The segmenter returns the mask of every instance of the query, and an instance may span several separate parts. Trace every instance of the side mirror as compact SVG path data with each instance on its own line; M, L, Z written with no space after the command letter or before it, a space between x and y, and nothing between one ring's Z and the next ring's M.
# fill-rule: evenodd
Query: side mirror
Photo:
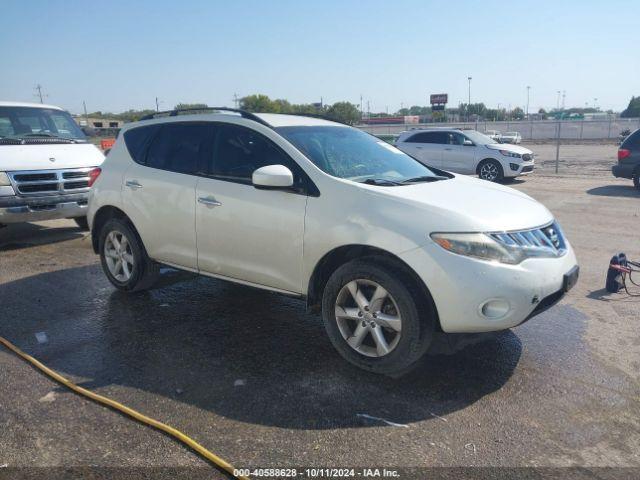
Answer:
M463 143L464 146L474 146L474 144L471 140L467 139L465 139Z
M293 186L293 175L290 169L283 165L268 165L255 170L252 175L252 182L255 188L272 189L276 189L285 188Z

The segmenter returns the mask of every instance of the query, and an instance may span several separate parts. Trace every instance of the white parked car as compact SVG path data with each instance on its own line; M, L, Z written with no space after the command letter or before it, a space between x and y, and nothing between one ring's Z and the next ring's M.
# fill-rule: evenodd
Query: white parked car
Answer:
M0 102L0 225L63 218L74 218L81 228L87 228L86 214L89 190L98 173L105 156L93 145L86 142L86 138L69 113L56 106L28 103Z
M396 143L398 148L428 166L463 174L476 174L482 179L492 181L499 181L505 178L511 178L530 173L534 170L534 156L531 150L518 146L501 144L481 133L473 130L465 130L433 128L429 129L408 131L400 134Z
M498 142L500 142L501 138L501 134L499 131L495 130L487 130L486 132L485 130L485 135L494 140Z
M220 108L211 114L181 115L177 112L126 125L106 160L90 195L89 218L94 249L100 255L104 273L115 287L128 292L152 287L162 265L303 298L310 307L320 308L327 333L339 353L355 365L371 371L390 374L406 371L428 348L435 332L480 332L512 328L557 302L577 281L578 269L572 248L551 213L543 205L516 190L427 167L391 145L357 129L325 120L292 115L258 114Z
M522 139L522 138L519 132L507 132L502 135L501 134L500 142L504 144L511 144L516 145L521 143Z

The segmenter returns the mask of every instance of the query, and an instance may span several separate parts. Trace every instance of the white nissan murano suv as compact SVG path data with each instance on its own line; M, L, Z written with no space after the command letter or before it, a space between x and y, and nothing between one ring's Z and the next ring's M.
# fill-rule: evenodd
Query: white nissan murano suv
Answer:
M280 114L257 114L222 108L200 113L180 111L164 112L124 127L91 190L88 215L94 248L100 256L105 275L116 288L132 292L152 287L162 265L303 298L310 308L320 308L326 330L337 351L351 363L376 373L395 374L407 371L427 350L436 332L481 332L512 328L556 303L577 282L578 268L573 250L552 214L542 204L511 188L427 167L398 149L355 128L322 119Z

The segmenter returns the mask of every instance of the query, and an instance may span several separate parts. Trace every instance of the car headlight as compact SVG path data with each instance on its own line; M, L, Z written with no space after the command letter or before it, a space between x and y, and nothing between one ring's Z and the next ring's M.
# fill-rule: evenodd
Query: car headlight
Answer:
M505 156L515 158L521 158L521 154L516 153L504 150L499 150L500 153Z
M5 172L0 172L0 186L11 186L11 183L8 176Z
M500 238L500 234L473 233L432 233L431 238L441 247L455 254L491 261L515 265L528 258L538 257L551 258L556 257L564 253L564 242L561 248L553 246L550 241L540 240L537 246L534 238L526 244L508 243L496 240L493 236Z

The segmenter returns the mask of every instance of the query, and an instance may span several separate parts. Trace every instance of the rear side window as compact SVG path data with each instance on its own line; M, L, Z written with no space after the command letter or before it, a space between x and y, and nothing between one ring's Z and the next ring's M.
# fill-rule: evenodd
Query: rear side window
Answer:
M163 125L153 138L147 152L145 164L149 167L185 174L195 174L202 170L201 163L212 138L212 128L210 124L202 123L169 123Z
M626 138L623 143L622 142L621 148L628 149L640 149L640 129L638 130L637 130Z
M159 130L159 125L151 125L149 126L139 127L131 129L125 132L124 135L125 144L131 157L136 163L143 164L145 163L145 157L147 148L154 135Z
M406 142L411 143L420 143L443 144L449 144L448 132L423 132L415 134L407 139Z

